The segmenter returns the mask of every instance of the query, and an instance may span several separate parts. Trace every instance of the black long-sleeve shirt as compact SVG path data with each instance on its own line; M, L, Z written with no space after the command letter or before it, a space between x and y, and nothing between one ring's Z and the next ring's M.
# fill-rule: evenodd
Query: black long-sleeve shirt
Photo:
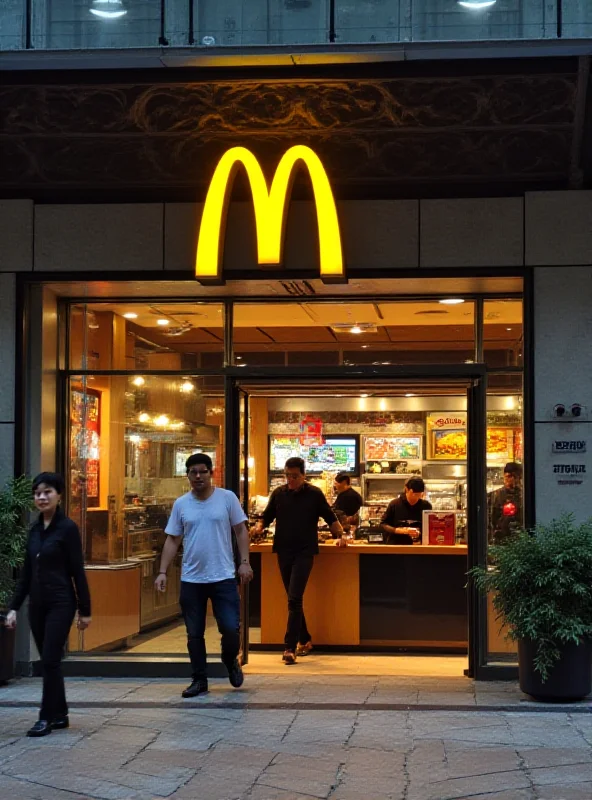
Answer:
M91 616L91 606L89 589L85 573L81 540L78 526L58 507L49 526L45 529L42 515L30 529L27 544L24 564L16 590L9 607L13 610L19 610L28 594L31 603L44 605L71 602L75 603L81 616L86 617Z
M321 490L309 483L304 483L299 490L290 490L287 485L275 489L263 514L263 521L267 528L275 518L276 527L272 552L285 553L299 553L309 555L318 554L318 522L321 517L330 526L338 519L331 509L324 494Z

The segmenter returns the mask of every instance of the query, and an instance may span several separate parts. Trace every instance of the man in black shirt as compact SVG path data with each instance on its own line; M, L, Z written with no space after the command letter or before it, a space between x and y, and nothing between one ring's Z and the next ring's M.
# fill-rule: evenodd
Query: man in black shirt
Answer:
M277 554L279 568L288 598L288 617L283 658L285 664L294 664L298 655L306 655L312 648L311 637L308 631L303 611L303 596L313 564L314 557L318 552L318 518L323 518L334 535L342 536L343 530L321 490L307 482L305 476L305 464L302 458L294 457L286 460L285 469L286 485L274 489L263 515L263 522L257 525L259 530L270 525L275 518L276 522L273 550Z
M391 540L399 541L411 544L413 539L419 538L421 528L423 511L432 509L432 504L422 498L425 491L425 485L423 479L419 477L413 477L406 482L404 493L397 498L391 501L381 521L381 527Z
M522 484L522 466L515 462L510 462L505 465L503 474L504 486L488 495L489 537L489 544L501 544L523 527Z
M333 504L334 511L340 511L345 516L341 520L342 524L350 525L358 523L358 513L363 501L359 493L352 488L350 478L347 473L339 473L334 480L334 490L336 494L336 498Z

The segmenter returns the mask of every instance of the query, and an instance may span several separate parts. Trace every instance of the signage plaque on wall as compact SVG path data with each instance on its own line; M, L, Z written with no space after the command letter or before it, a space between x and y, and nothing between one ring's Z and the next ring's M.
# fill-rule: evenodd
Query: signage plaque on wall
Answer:
M578 440L554 440L552 444L552 453L582 453L586 452L586 441Z

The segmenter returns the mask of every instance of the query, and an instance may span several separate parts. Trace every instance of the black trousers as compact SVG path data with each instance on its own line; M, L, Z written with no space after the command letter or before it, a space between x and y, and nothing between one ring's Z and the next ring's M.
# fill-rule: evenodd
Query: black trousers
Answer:
M221 637L221 659L227 667L231 666L238 655L240 647L240 599L236 580L230 579L211 583L199 583L181 582L180 603L186 627L188 639L188 650L192 667L193 680L207 680L207 656L204 636L205 632L208 599L211 599L213 612Z
M54 718L68 714L61 663L66 643L75 614L75 604L66 602L47 605L29 603L29 619L32 634L41 658L43 681L42 700L39 719L51 722Z
M288 618L285 639L285 646L287 650L295 650L298 643L305 644L311 640L303 610L303 598L306 587L314 562L314 555L292 554L278 554L278 565L288 598Z

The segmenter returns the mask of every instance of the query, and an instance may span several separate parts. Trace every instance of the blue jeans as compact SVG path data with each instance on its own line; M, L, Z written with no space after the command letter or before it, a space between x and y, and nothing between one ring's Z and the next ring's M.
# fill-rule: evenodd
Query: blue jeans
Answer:
M240 601L237 583L235 578L211 583L199 583L181 582L180 603L187 631L188 641L188 650L191 661L193 680L207 680L207 656L204 636L206 623L207 601L211 599L213 612L221 637L221 655L223 663L228 667L232 665L238 655L240 647Z

